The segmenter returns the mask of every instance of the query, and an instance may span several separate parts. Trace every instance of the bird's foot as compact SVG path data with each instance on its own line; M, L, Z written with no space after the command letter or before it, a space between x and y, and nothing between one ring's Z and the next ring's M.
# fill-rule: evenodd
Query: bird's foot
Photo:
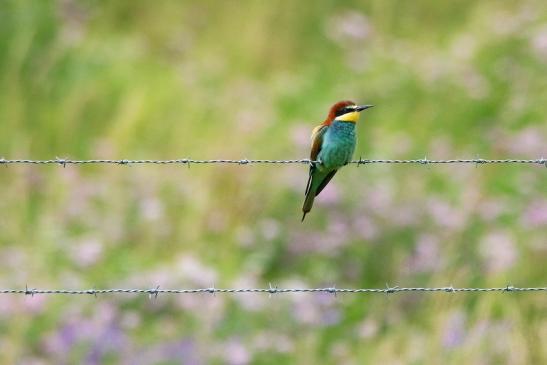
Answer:
M320 165L322 164L322 160L319 159L315 161L310 161L310 167L317 168L319 164Z

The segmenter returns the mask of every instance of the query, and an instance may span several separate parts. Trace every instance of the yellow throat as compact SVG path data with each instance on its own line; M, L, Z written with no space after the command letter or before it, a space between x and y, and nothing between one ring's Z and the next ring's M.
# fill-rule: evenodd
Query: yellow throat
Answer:
M356 123L359 119L360 113L356 111L352 112L346 113L335 118L335 120L347 122L351 122Z

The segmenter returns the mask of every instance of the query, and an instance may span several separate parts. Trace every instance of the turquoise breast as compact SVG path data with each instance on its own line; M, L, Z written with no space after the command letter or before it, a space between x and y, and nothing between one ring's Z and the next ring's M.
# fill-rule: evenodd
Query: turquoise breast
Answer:
M317 158L322 161L322 166L320 166L320 170L330 170L337 169L351 161L355 148L356 143L355 128L355 123L350 122L334 121L328 128L323 137L323 141L321 150Z

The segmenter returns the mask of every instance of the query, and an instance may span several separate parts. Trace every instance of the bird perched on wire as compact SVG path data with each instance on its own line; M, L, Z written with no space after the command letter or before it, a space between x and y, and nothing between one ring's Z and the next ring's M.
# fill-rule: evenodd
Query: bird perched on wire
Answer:
M354 151L356 143L355 126L360 116L360 112L373 106L371 105L357 105L351 101L340 101L332 106L325 121L315 128L313 130L311 138L311 147L310 160L312 161L309 172L309 176L305 193L305 200L302 209L303 212L302 221L313 206L314 198L323 190L339 169L351 161Z

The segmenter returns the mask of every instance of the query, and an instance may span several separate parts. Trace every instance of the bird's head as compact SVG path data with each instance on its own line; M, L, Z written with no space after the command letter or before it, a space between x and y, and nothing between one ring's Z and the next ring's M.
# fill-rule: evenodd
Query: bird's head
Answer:
M347 122L351 122L356 123L359 118L360 112L366 109L373 107L373 105L357 105L351 101L341 101L334 104L331 108L326 121L328 125L335 120Z

